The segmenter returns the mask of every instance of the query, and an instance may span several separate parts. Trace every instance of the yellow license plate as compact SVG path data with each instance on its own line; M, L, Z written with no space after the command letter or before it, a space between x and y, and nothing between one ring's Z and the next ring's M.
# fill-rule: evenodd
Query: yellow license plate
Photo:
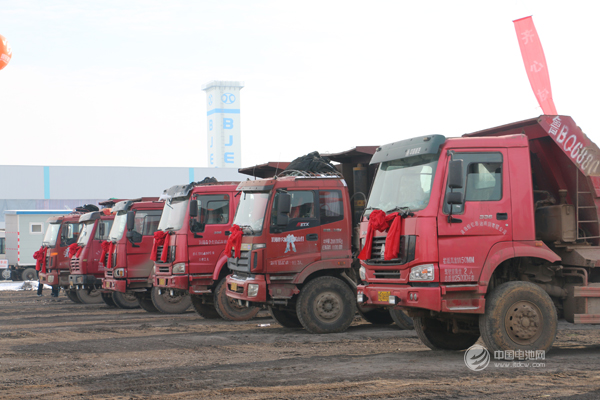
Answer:
M162 278L164 279L158 279L159 283L159 285L166 285L166 279Z
M232 291L236 291L237 289L237 283L231 283L231 289Z
M379 292L378 293L378 301L383 302L389 302L390 292L391 291L381 291Z
M74 286L74 284L72 283L70 283L70 287L73 288Z

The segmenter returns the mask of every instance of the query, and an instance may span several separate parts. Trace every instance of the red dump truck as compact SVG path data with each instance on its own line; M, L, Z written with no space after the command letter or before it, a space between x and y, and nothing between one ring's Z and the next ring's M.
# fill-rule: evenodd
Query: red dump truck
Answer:
M155 270L153 299L160 295L168 295L173 297L190 295L192 304L197 313L206 318L222 318L239 321L250 319L257 314L258 308L241 307L225 295L225 277L229 272L224 248L231 230L232 220L239 201L235 190L239 182L217 182L213 179L206 179L200 183L174 186L167 190L164 195L167 199L160 223L155 252ZM169 251L165 253L165 243Z
M152 288L152 282L153 262L150 258L154 238L154 234L158 227L164 204L156 198L142 198L117 202L111 210L114 215L114 221L107 240L101 244L102 248L101 262L105 267L102 285L102 297L106 304L124 309L136 308L140 306L147 311L154 312L158 311L148 296Z
M360 273L365 284L358 287L357 298L359 303L405 309L413 318L416 331L424 344L433 349L459 350L469 348L481 337L489 350L545 351L550 349L556 336L558 317L573 323L600 324L600 233L599 229L600 185L600 152L569 116L544 116L448 139L438 135L417 137L382 146L375 154L371 162L380 164L371 192L361 232L363 247Z
M68 255L70 259L70 274L68 278L69 286L64 290L75 290L78 298L83 304L97 304L103 302L101 288L105 267L101 262L102 252L102 242L108 239L114 218L109 209L105 209L101 211L96 211L84 214L79 218L79 223L82 224L80 233L76 243L70 245Z
M68 247L77 241L81 226L79 220L84 210L80 211L74 210L73 213L64 216L52 217L47 220L48 226L44 236L42 245L45 258L40 263L39 279L41 283L55 287L58 286L66 288L66 295L73 301L77 303L81 302L77 296L76 291L69 288L70 261Z

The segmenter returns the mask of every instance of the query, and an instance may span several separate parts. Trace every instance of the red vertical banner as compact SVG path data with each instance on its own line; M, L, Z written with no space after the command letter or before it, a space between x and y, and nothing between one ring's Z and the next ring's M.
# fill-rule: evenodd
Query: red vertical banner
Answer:
M551 115L557 115L557 113L552 96L549 74L543 49L531 16L513 21L515 26L521 52L528 77L535 96L544 114Z
M10 46L7 41L6 38L1 35L0 36L0 70L7 66L7 65L11 59L12 55L12 51Z

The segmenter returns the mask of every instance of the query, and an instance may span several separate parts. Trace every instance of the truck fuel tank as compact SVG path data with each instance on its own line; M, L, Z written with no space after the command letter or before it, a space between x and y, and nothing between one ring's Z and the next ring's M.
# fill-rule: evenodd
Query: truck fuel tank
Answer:
M540 240L547 242L575 242L577 238L576 217L576 210L574 205L568 204L559 204L550 206L540 207L535 210L535 219L536 237Z

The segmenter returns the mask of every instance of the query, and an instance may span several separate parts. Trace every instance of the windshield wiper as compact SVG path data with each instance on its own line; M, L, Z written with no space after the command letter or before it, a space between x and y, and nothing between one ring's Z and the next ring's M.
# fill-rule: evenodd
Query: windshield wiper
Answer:
M251 235L254 235L255 233L255 232L251 226L249 225L239 225L239 226L243 231L246 227L249 230Z
M379 210L379 208L373 207L368 207L366 208L362 211L375 210Z
M402 206L404 207L398 206L396 206L390 210L386 211L386 215L387 214L397 211L401 211L404 217L405 216L412 216L413 214L408 206Z

